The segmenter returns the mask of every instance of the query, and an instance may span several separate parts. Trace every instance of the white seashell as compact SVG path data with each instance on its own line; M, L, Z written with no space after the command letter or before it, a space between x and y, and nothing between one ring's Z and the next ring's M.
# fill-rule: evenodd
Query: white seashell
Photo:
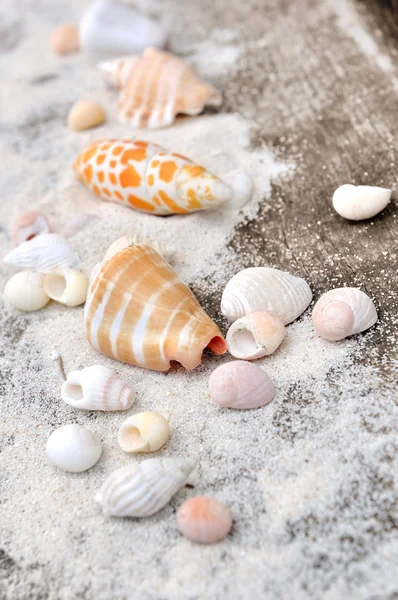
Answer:
M356 288L337 288L322 295L315 305L313 310L312 317L314 327L317 333L322 337L329 340L341 340L349 336L362 332L373 326L376 322L378 317L375 306L370 298L363 292Z
M231 326L227 334L226 339L229 352L236 358L247 360L254 360L273 353L283 341L286 332L285 327L281 320L276 316L267 312L255 312L236 320Z
M239 210L245 206L251 199L253 195L254 187L253 181L248 173L241 171L232 171L226 175L223 179L234 191L234 196L220 208L227 210Z
M251 409L261 407L271 402L275 395L275 388L273 383L269 376L259 367L251 363L244 361L231 361L220 366L214 370L210 377L209 384L209 390L212 400L222 407L238 409Z
M69 267L73 266L80 261L78 255L64 238L57 234L51 233L43 234L23 243L11 251L3 258L3 262L8 265L24 269L34 269L40 272L46 273L59 267Z
M196 466L194 459L152 458L136 464L121 468L114 472L108 477L95 497L95 501L101 505L105 514L120 517L145 517L155 514L163 508L186 482L190 474Z
M131 234L132 235L125 235L119 238L109 246L104 257L104 262L105 262L118 252L132 245L143 244L149 246L169 262L171 262L175 252L173 247L168 244L151 240L150 237Z
M276 269L264 267L256 267L243 270L236 274L227 284L222 295L221 312L232 322L239 318L254 312L265 311L277 315L285 326L298 318L306 309L312 300L312 293L307 283L302 279L285 272Z
M43 275L32 271L23 271L12 276L7 282L4 291L4 297L11 305L20 310L25 311L35 311L41 309L51 300L44 290L43 285Z
M52 271L45 275L44 280L44 290L51 299L68 306L74 307L84 303L86 300L89 282L86 276L80 272L70 268L60 268Z
M91 410L114 411L125 410L131 407L135 398L135 393L116 374L113 370L101 365L93 365L78 371L73 371L68 374L66 380L61 387L61 397L68 404L76 408Z
M71 424L59 428L50 435L47 442L46 449L47 456L54 465L66 471L77 473L85 471L89 469L96 464L100 457L102 452L101 442L97 436L89 430L77 424Z
M50 230L48 221L45 215L37 211L29 211L19 216L14 223L12 229L12 235L14 246L18 246L24 242L33 238L38 235L49 232Z
M90 5L84 14L79 27L80 46L84 52L93 58L98 60L107 58L139 53L148 47L157 48L164 48L168 40L168 35L160 25L135 9L124 4L110 0L98 0Z
M61 237L68 238L73 236L86 227L89 223L98 219L99 217L95 215L83 213L79 213L72 216L66 223L64 227L61 232Z
M334 193L333 198L333 207L340 216L350 220L361 220L370 218L376 215L384 209L390 201L392 190L380 187L372 186L356 186L349 184L341 185Z
M126 452L132 453L145 452L154 452L161 448L167 441L169 437L169 425L167 420L160 414L156 412L143 412L130 417L123 422L118 433L118 442L121 448Z

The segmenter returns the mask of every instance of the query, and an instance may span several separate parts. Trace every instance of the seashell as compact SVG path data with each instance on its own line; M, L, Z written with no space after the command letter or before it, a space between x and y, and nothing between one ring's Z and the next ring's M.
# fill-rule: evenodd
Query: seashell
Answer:
M168 34L158 23L147 17L136 9L119 2L106 0L99 0L91 4L84 14L79 26L80 36L80 45L83 51L95 60L115 56L138 53L149 47L162 48L166 46L168 39Z
M277 315L285 326L298 318L306 309L312 300L312 293L307 283L302 279L285 272L276 269L264 267L255 267L242 270L238 273L227 283L222 296L221 311L224 316L233 321L254 312L265 311Z
M98 104L95 101L79 101L73 105L68 114L68 128L73 131L80 131L99 126L105 121L106 117L104 109Z
M61 397L68 404L76 408L88 410L114 411L125 410L129 409L133 404L135 397L134 391L125 384L116 374L112 369L99 365L93 365L78 371L73 371L68 374L66 380L61 387Z
M167 126L172 124L178 114L197 115L201 113L206 106L220 106L222 102L222 96L220 92L211 86L203 83L194 70L179 58L170 53L157 50L153 48L147 48L140 58L131 62L128 57L118 58L99 66L108 76L111 82L116 81L116 85L121 88L118 111L121 122L136 127L154 128ZM127 76L127 65L131 67Z
M53 464L63 470L76 473L86 471L95 465L101 456L102 448L100 440L94 433L82 426L75 424L69 424L55 430L49 437L46 446L46 452L48 457Z
M24 271L16 274L7 281L4 291L4 297L11 305L20 310L25 311L35 311L41 309L51 300L44 290L43 285L43 275L32 271Z
M4 263L11 266L24 269L34 269L40 272L46 273L59 267L69 267L73 266L80 261L79 257L67 241L58 234L48 233L37 236L31 240L23 243L8 253L3 259Z
M340 216L350 220L361 220L370 218L376 215L384 209L390 201L392 190L380 187L372 186L356 186L349 184L341 185L334 193L333 198L333 207Z
M74 169L78 177L96 194L104 199L122 203L131 208L151 214L166 215L178 213L182 214L200 210L214 209L233 198L234 193L231 187L204 169L183 156L166 151L160 146L147 142L110 140L95 142L79 154L74 164Z
M79 32L77 28L73 26L64 25L56 28L52 31L50 38L50 44L53 51L60 54L64 54L77 52L79 49Z
M185 501L177 512L177 525L180 532L189 539L196 542L210 544L218 542L224 539L231 530L233 521L231 511L224 504L213 498L205 496L196 496Z
M312 317L313 324L316 331L321 337L330 340L341 340L349 336L359 333L368 329L376 323L378 317L374 304L370 298L363 292L356 288L351 288L347 287L334 289L322 295L315 305L313 310Z
M235 358L247 360L254 360L273 353L283 341L286 332L285 327L281 320L276 316L267 312L255 312L236 320L231 326L227 334L226 339L228 350Z
M171 261L174 255L174 248L167 244L154 240L154 241L145 236L133 235L125 235L118 239L110 245L105 255L104 260L108 260L115 254L121 250L130 246L140 244L148 245L164 258L167 262Z
M145 517L153 515L163 508L186 482L190 474L196 466L194 459L152 458L139 463L118 469L108 477L95 497L95 501L101 504L104 514L120 517Z
M86 276L80 272L70 268L60 268L49 272L44 278L44 290L51 299L67 306L74 307L84 303L86 300L89 282Z
M273 383L269 376L259 367L251 363L243 361L233 361L224 364L215 369L210 377L209 384L209 390L212 400L222 407L238 409L249 409L262 407L272 401L275 395L275 388Z
M19 216L13 224L12 235L14 246L18 246L26 241L30 240L39 235L50 231L48 221L45 215L37 211L29 211Z
M126 452L132 453L145 452L153 452L158 450L169 440L169 425L167 420L160 414L156 412L143 412L130 417L123 422L118 433L118 442L121 448Z
M87 226L90 222L98 219L99 217L95 215L91 214L81 213L77 213L70 218L66 223L64 227L61 232L61 236L65 238L72 237Z
M202 353L206 346L216 354L223 354L226 350L225 342L218 327L202 309L190 290L181 280L169 264L150 247L143 245L134 245L120 251L102 265L90 283L87 301L85 307L85 326L87 338L94 348L107 355L125 362L150 369L164 371L169 369L171 360L180 362L186 369L192 369L200 364Z
M239 210L249 203L253 195L254 189L253 179L250 177L248 173L241 171L233 171L224 176L224 182L228 184L232 189L234 193L233 197L230 201L223 205L223 208L230 210Z

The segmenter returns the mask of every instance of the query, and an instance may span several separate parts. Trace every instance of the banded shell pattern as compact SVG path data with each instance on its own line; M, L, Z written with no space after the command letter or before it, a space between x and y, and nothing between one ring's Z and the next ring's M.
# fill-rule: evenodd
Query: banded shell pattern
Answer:
M259 367L249 362L236 360L226 363L216 368L210 376L209 385L209 391L211 399L221 407L237 409L251 409L260 407L269 403L275 397L275 388L273 383L269 376Z
M11 266L22 269L31 269L45 273L49 272L59 267L71 267L75 265L80 261L79 257L68 242L64 238L57 234L51 233L45 233L21 244L8 253L3 259L4 263Z
M226 339L229 352L235 357L239 359L250 360L254 360L273 353L283 341L286 332L285 327L281 320L276 316L267 312L255 312L236 320L231 326L227 334Z
M119 238L112 243L107 250L105 255L104 260L110 259L113 255L127 247L132 245L143 244L151 247L168 262L170 263L175 253L173 246L167 243L163 243L145 236L130 234L132 235L125 235Z

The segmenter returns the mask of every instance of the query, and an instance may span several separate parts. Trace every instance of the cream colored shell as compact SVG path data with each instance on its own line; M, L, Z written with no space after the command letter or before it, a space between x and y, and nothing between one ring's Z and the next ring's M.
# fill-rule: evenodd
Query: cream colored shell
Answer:
M124 451L129 453L152 452L159 450L167 441L169 437L169 423L160 413L148 411L131 416L124 421L121 426L118 433L118 442L120 446Z
M14 275L7 282L4 291L4 297L6 301L14 307L22 311L35 311L41 309L49 302L50 298L46 293L43 286L43 274L30 271L23 271Z
M73 131L81 131L99 126L105 122L106 117L104 109L97 103L92 101L82 100L73 105L68 114L68 128Z
M50 298L62 304L73 307L83 304L86 300L89 282L86 276L80 272L70 268L58 268L45 275L44 280L44 289Z
M357 186L349 184L341 185L334 193L333 198L333 207L339 215L349 220L361 220L371 218L379 213L388 205L391 197L392 190L380 187L372 186Z
M281 320L273 314L266 312L255 312L236 320L231 326L227 334L226 339L229 352L236 358L247 360L254 360L273 353L283 341L286 332L285 327Z

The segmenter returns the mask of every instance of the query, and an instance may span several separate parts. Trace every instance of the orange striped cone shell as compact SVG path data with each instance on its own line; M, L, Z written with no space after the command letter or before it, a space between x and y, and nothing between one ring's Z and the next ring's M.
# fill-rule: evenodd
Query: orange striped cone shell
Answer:
M141 141L117 140L103 140L93 143L79 154L73 166L78 177L96 194L106 200L111 200L122 203L131 208L144 212L159 215L182 214L200 210L213 209L232 199L235 194L231 187L204 169L181 155L169 152L155 144Z
M177 114L199 115L206 105L213 106L219 106L223 100L219 91L212 87L203 83L192 68L185 64L182 60L170 53L149 48L139 57L129 56L106 61L99 65L113 85L121 90L119 105L119 117L122 122L137 127L143 127L154 128L167 126L173 123Z
M226 352L226 344L218 327L203 310L188 287L184 284L166 261L149 246L137 244L124 249L114 255L100 267L90 284L84 314L86 336L94 348L102 353L127 363L154 370L167 371L170 367L170 361L177 361L188 369L193 369L200 364L203 350L207 347L217 354Z

